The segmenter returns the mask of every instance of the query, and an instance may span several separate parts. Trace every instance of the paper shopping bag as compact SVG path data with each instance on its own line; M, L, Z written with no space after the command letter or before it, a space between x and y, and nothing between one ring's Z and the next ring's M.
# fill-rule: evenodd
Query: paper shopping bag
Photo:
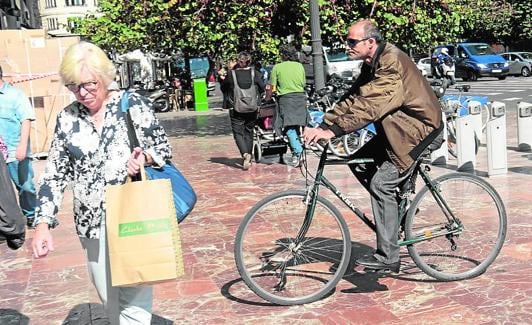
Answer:
M106 228L108 241L112 286L129 286L137 284L144 284L174 279L183 275L184 271L179 232L171 185L169 179L147 180L143 172L142 181L130 182L120 185L110 185L106 187Z

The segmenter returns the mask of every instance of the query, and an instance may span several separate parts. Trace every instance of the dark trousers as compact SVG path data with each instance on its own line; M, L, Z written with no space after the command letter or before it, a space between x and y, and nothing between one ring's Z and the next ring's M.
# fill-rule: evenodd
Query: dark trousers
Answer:
M373 158L376 163L360 165L350 165L351 170L360 182L370 193L373 213L376 226L377 248L374 256L379 260L385 263L393 263L399 261L399 248L398 244L399 222L399 209L396 188L400 186L402 182L408 178L409 172L400 173L399 169L391 162L385 150L386 140L382 137L377 136L357 151L351 158Z
M24 242L25 234L26 220L21 211L17 202L11 179L8 173L7 167L1 152L0 155L0 243L6 239L10 248L16 249L22 246Z
M245 153L252 154L253 144L253 140L254 128L256 124L257 116L257 112L249 113L239 113L232 109L231 108L230 113L231 125L234 138L241 155Z
M36 190L33 181L34 174L32 166L32 162L31 158L26 158L21 161L13 161L7 164L7 167L11 178L18 192L19 203L23 213L28 219L32 219L34 217L36 205Z

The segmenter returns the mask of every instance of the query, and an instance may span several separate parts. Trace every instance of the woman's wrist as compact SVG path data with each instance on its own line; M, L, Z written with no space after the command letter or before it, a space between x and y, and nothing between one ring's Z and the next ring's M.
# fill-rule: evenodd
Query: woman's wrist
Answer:
M145 159L145 160L144 164L149 166L153 164L153 160L150 155L143 151L142 154L144 155Z

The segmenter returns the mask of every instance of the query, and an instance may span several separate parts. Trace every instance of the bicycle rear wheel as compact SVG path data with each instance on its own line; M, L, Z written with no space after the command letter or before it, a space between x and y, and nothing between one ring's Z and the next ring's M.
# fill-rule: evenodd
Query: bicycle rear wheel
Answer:
M343 140L345 136L334 138L333 138L329 140L329 148L333 154L337 156L338 157L346 157L347 155L345 148L343 144Z
M445 215L441 206L436 201L432 192L425 186L414 199L407 215L405 231L406 241L432 237L407 246L409 253L416 265L424 272L430 276L442 281L449 281L460 280L474 277L484 273L488 266L495 260L501 249L505 239L507 225L506 214L503 202L493 187L478 176L462 173L453 173L434 179L437 189L451 211L458 220L449 222Z
M333 290L343 275L349 263L351 248L350 234L346 223L338 210L326 199L318 197L312 221L304 238L298 243L296 239L303 222L307 208L305 191L286 191L273 194L260 201L246 214L238 229L235 242L235 260L238 271L246 285L260 297L275 304L286 305L304 304L318 300Z

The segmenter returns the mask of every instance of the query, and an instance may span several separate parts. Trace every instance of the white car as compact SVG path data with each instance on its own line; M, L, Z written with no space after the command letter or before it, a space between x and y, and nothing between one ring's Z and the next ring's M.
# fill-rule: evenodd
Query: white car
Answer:
M430 57L427 57L420 59L416 65L417 65L418 69L422 72L423 76L430 77L432 77L431 63L431 59Z
M361 72L362 60L350 60L347 55L344 48L332 49L328 47L323 47L327 79L333 76L341 77L346 80L351 81L357 78Z

